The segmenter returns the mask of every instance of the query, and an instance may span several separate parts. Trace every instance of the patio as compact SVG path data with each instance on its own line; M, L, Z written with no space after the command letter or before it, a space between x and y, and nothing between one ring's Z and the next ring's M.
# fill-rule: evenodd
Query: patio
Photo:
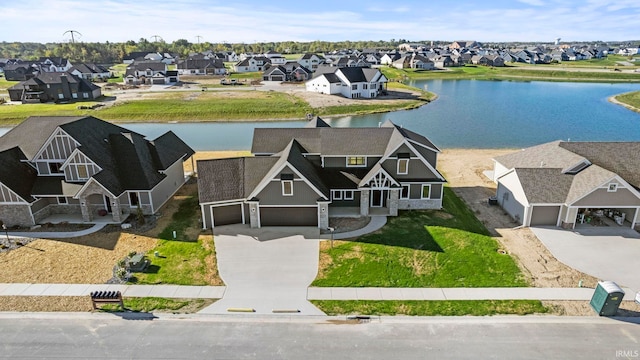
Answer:
M81 214L53 214L38 222L38 224L45 224L49 223L54 224L64 223L75 224L117 224L122 223L113 221L113 216L95 216L91 222L85 222L83 219Z

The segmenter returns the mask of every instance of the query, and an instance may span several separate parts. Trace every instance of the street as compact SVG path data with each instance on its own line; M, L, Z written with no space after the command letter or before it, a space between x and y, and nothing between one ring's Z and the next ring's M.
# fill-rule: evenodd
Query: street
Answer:
M43 314L15 315L1 314L0 319L0 359L274 359L423 359L427 358L444 359L472 358L477 359L505 358L514 359L626 359L640 358L640 326L636 323L597 317L558 317L550 316L534 317L395 317L376 318L367 323L359 323L341 318L302 317L287 320L272 317L254 318L222 316L189 316L167 315L151 319L130 318L126 319L107 314L50 315Z

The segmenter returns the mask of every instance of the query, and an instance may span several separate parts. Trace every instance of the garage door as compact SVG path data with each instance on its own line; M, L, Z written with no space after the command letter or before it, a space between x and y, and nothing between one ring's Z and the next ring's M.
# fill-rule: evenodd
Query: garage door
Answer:
M317 226L317 207L293 208L270 208L260 207L261 226Z
M549 225L556 226L560 209L560 206L533 206L530 226L534 226Z
M237 224L242 223L242 206L238 204L236 205L232 205L217 207L213 207L214 226L218 226L232 224Z
M272 81L284 81L284 79L282 75L276 75L272 76Z

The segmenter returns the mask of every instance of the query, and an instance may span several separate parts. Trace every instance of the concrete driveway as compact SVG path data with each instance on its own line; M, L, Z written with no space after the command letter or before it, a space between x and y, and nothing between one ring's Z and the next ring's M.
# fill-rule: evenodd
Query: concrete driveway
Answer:
M254 309L257 314L271 314L275 313L313 315L325 315L307 300L307 288L317 275L319 252L319 232L318 228L302 227L276 227L252 229L245 225L233 225L216 228L214 238L219 272L227 287L223 298L199 313L229 314L228 309Z
M613 229L585 229L574 231L548 227L532 227L531 229L557 259L567 265L580 271L600 279L613 281L622 287L629 287L636 293L640 288L640 234L630 229L619 228L617 232Z

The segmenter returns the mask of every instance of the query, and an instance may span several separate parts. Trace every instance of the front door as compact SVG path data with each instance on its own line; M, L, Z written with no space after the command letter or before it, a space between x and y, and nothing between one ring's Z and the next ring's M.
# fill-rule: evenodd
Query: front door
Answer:
M112 213L112 209L110 200L109 196L105 195L104 196L104 200L106 209L108 213Z
M371 207L380 207L384 206L384 191L382 190L372 190L371 193Z

